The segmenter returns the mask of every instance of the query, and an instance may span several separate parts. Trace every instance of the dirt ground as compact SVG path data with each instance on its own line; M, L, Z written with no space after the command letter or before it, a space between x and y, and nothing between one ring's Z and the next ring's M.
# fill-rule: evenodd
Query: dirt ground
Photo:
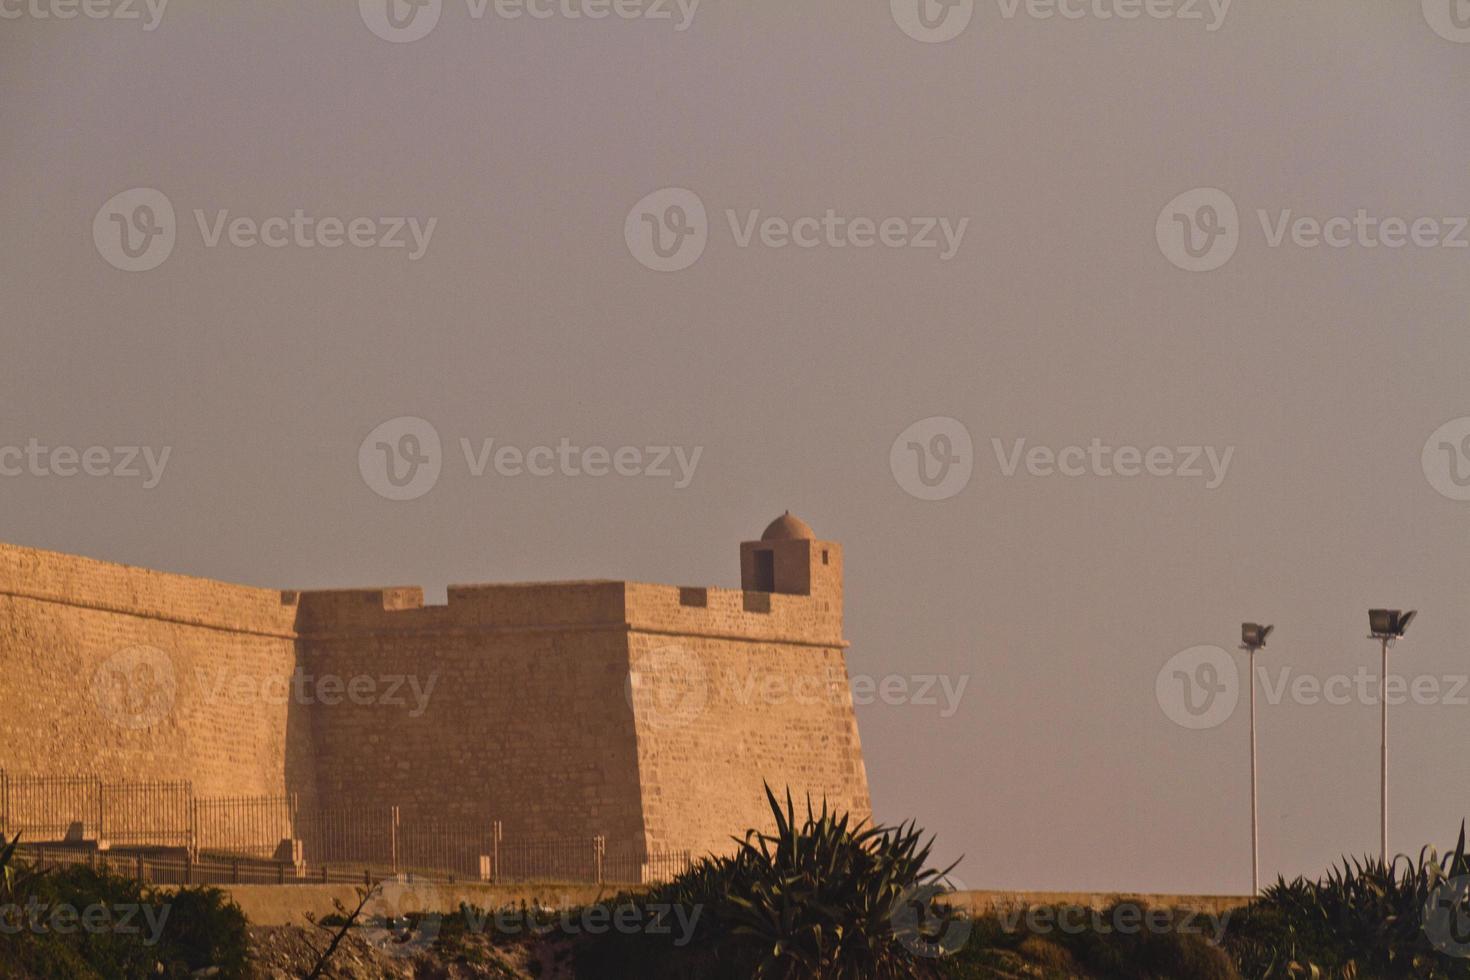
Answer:
M572 980L573 975L566 963L568 950L546 944L497 946L480 936L469 936L457 943L453 953L438 953L425 941L396 942L394 937L368 929L352 929L337 949L324 976L338 980L469 980L488 977L501 980ZM319 928L289 925L250 927L252 957L259 980L299 980L307 976L331 938L331 933Z

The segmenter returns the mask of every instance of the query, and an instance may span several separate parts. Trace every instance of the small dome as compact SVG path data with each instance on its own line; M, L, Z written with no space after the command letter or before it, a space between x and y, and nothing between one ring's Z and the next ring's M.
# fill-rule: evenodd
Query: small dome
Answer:
M815 540L815 534L808 524L787 511L770 523L763 533L761 541L789 540Z

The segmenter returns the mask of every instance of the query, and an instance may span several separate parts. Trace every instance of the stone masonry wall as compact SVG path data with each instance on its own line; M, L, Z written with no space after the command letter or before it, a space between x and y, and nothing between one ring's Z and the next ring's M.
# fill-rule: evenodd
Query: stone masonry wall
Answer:
M291 704L263 705L256 698L242 698L238 684L288 679L295 665L294 600L280 592L246 588L0 544L0 768L14 774L105 774L114 779L191 779L198 795L281 794L290 779L308 778L313 762L304 713Z
M507 840L596 835L653 849L726 850L730 835L768 823L761 779L866 816L871 809L845 667L840 588L811 596L603 581L451 587L447 606L426 606L417 587L296 593L248 588L0 544L0 769L17 774L99 774L109 779L189 779L197 796L298 794L302 802L348 806L398 804L408 812L472 821L502 820Z

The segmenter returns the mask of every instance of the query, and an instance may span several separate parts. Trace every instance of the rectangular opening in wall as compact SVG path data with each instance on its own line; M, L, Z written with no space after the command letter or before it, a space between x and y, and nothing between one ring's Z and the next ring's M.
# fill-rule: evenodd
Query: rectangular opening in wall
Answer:
M755 591L766 592L775 592L774 552L770 550L758 550L753 553L754 567L754 576L753 585Z
M769 614L771 610L771 596L769 592L747 591L743 593L743 609L747 612Z
M708 588L682 587L679 590L680 605L688 607L708 607Z
M823 549L821 553L821 558L823 566L829 564L829 553L828 549Z

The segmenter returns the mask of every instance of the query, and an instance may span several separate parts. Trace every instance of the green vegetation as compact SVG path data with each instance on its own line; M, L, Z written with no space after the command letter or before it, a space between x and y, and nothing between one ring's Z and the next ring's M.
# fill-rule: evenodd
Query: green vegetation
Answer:
M1434 944L1468 955L1470 944L1462 951L1453 946L1455 916L1470 924L1466 887L1470 866L1465 849L1465 829L1463 823L1455 849L1442 858L1431 848L1422 849L1416 861L1402 855L1387 863L1375 858L1344 860L1319 882L1279 880L1233 920L1226 944L1247 977L1268 979L1308 977L1329 980L1357 978L1425 978L1470 978L1470 956L1448 954ZM1437 918L1425 922L1433 900Z
M749 830L733 857L707 858L665 887L615 905L635 908L643 928L581 936L577 953L579 972L603 977L672 978L830 978L834 980L882 980L936 976L936 959L913 953L930 942L930 932L941 932L918 909L906 916L904 912L946 873L928 867L930 848L913 825L868 827L807 803L805 819L798 821L788 792L784 809L768 787L766 792L777 829L771 835ZM691 927L682 931L667 909L698 910L683 919Z
M168 891L152 888L130 878L80 867L40 872L18 859L13 839L0 852L0 977L4 980L130 980L182 978L204 968L217 968L212 975L222 980L248 977L245 916L215 888L189 888Z

